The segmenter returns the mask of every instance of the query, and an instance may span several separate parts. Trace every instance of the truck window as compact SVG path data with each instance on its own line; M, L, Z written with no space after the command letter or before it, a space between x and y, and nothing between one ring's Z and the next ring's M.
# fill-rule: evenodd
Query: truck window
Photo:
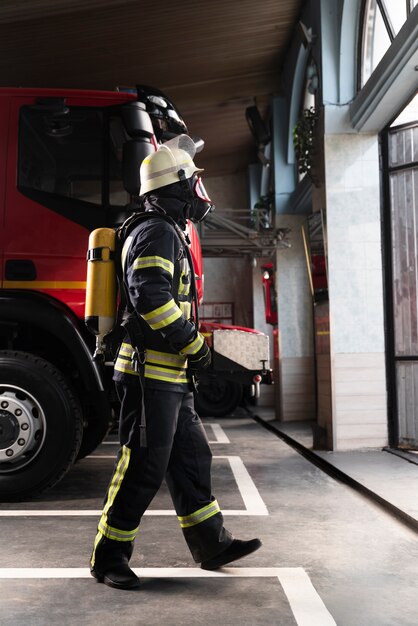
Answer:
M58 199L72 199L73 216L68 216L79 222L75 213L85 210L86 204L99 206L104 210L111 206L122 207L129 203L129 198L122 184L122 147L127 138L121 119L116 115L108 115L103 109L62 107L59 109L45 105L22 106L20 117L19 140L18 183L19 191L44 205L60 212ZM65 213L68 214L69 205L67 200Z

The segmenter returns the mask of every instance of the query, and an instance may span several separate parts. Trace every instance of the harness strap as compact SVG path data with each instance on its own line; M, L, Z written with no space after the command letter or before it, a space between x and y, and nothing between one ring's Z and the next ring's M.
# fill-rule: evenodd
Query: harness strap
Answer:
M144 397L145 391L144 379L145 371L145 360L146 352L142 332L134 310L128 317L121 322L121 326L126 332L128 336L130 345L133 347L132 364L134 369L139 375L138 377L141 391L141 411L139 429L140 427L140 447L147 448L146 421Z

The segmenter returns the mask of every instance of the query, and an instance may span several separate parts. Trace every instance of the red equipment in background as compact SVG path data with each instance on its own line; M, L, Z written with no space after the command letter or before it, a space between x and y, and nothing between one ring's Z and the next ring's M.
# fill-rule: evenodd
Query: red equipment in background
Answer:
M277 297L275 283L275 273L273 263L262 265L263 277L262 276L265 302L265 311L266 323L273 325L277 325L278 321L277 304Z

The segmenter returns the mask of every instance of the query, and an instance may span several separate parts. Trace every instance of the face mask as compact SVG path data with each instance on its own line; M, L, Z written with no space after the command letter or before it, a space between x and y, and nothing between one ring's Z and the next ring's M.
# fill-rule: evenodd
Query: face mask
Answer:
M190 219L195 222L201 222L215 207L210 198L204 186L200 176L194 175L191 180L191 184L193 193L193 197L190 208L189 215Z

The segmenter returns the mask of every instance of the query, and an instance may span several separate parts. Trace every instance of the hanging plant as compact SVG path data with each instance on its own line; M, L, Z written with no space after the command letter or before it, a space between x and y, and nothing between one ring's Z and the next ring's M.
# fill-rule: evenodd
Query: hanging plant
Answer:
M319 184L313 173L313 168L315 153L315 127L319 116L314 107L310 107L302 111L301 117L293 129L293 141L298 167L299 174L307 174L315 185Z

